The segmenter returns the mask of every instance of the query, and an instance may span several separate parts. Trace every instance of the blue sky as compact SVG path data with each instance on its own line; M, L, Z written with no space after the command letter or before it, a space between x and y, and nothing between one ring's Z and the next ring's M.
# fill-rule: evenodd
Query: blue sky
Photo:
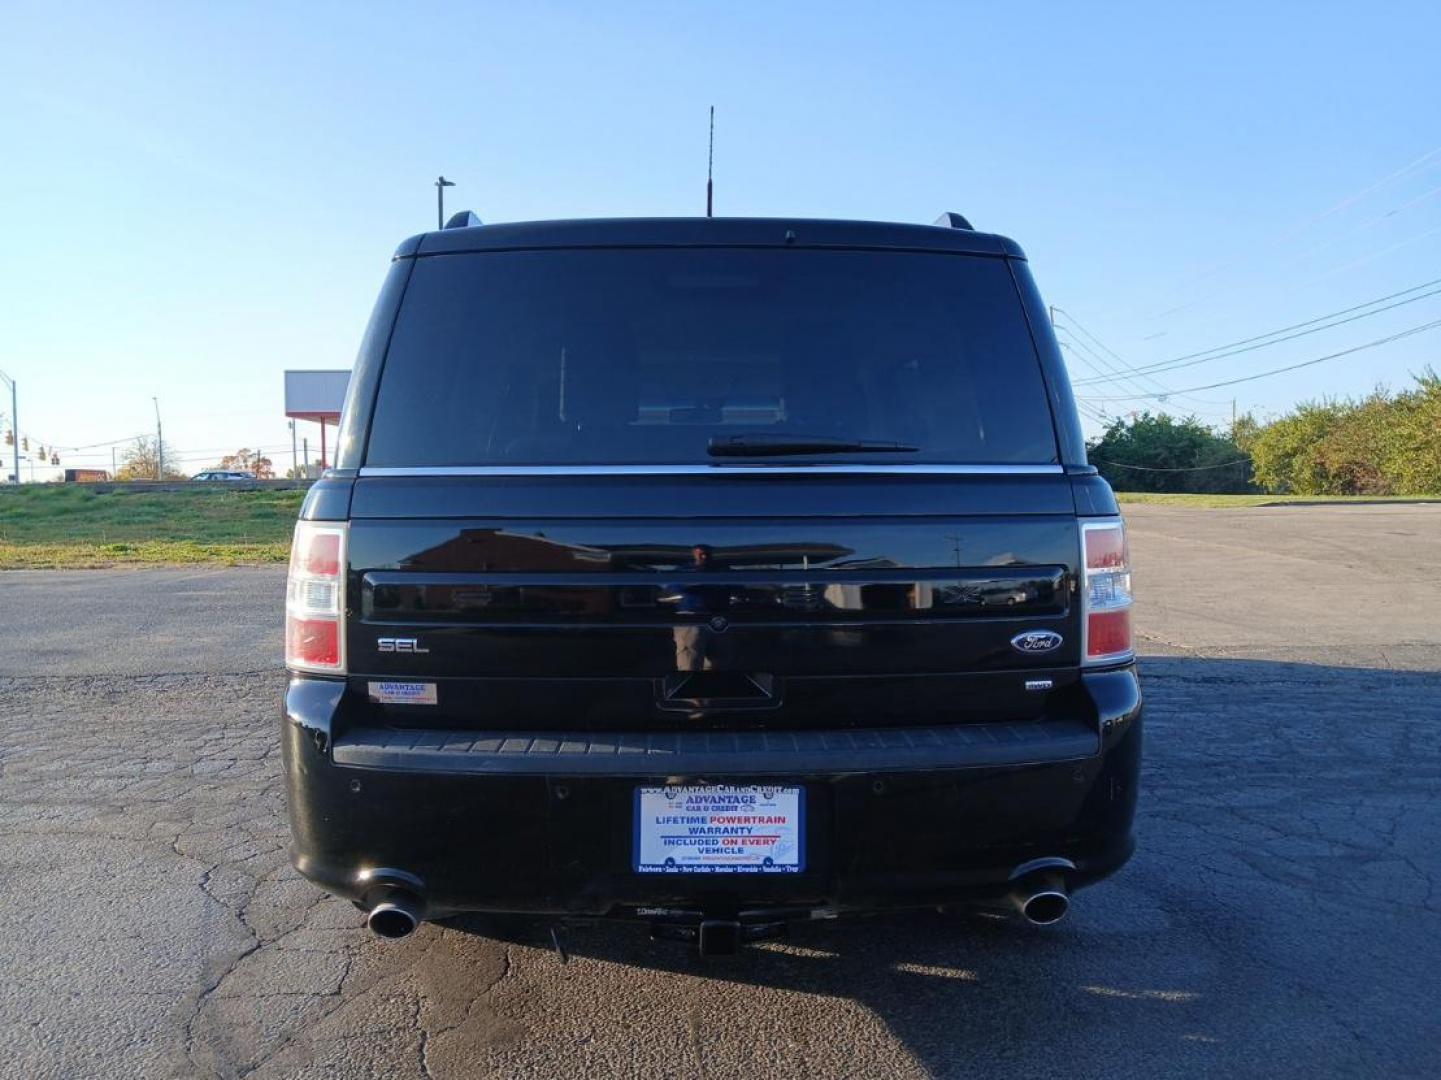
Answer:
M1441 276L1441 5L1308 3L1171 5L528 3L523 5L7 3L0 105L0 197L10 254L0 271L4 334L0 368L21 382L21 430L49 445L80 446L153 430L152 394L160 397L167 439L198 469L232 446L290 447L280 394L285 367L348 367L394 244L434 223L434 175L457 179L448 204L491 220L699 212L703 206L706 107L717 105L717 213L930 220L947 208L1020 240L1045 294L1127 365L1156 363L1361 303ZM1288 374L1171 398L1160 408L1226 420L1232 403L1265 416L1308 396L1360 394L1441 359L1441 328ZM1133 382L1084 386L1095 399L1202 386L1321 356L1441 318L1441 295L1291 342ZM104 447L64 454L69 464L109 463ZM1117 413L1156 401L1094 400L1089 407ZM1100 361L1088 356L1072 373L1093 379ZM1076 347L1120 363L1075 331Z

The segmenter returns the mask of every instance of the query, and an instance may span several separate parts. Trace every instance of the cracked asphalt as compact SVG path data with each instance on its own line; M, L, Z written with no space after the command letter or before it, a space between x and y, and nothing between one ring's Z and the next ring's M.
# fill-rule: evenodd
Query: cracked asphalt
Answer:
M911 916L809 927L789 940L705 965L628 927L582 926L566 930L567 965L538 937L492 938L480 919L430 925L400 944L370 938L350 904L323 896L289 869L277 733L282 575L274 570L133 570L0 574L0 1046L0 1075L17 1077L908 1076L1438 1076L1441 1060L1441 506L1350 506L1209 511L1137 506L1129 511L1144 641L1148 739L1138 855L1117 877L1079 895L1070 920L1045 931L982 918Z

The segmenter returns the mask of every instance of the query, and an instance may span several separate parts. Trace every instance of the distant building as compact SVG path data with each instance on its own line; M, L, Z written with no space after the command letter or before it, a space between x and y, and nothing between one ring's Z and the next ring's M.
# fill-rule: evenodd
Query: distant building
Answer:
M350 370L324 369L304 369L284 371L285 414L290 419L316 422L320 424L320 457L317 468L322 469L328 466L327 426L338 425L350 375Z

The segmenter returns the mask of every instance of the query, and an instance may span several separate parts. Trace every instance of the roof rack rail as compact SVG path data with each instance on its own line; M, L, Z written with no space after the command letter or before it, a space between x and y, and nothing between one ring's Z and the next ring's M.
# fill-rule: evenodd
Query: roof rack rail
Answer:
M483 225L483 221L472 211L467 210L454 213L445 224L444 229L464 228Z
M951 212L945 212L932 222L934 226L953 228L974 231L973 227L969 221L959 213Z

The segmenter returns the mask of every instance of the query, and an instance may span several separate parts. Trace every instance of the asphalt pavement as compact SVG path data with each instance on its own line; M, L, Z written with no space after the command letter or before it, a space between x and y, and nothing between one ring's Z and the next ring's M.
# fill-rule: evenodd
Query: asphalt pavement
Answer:
M322 895L290 870L276 735L283 572L272 569L22 572L0 574L0 1043L1 1076L868 1076L1434 1076L1441 1072L1441 739L1441 506L1353 506L1206 511L1135 506L1130 517L1147 688L1147 754L1137 856L1116 878L1079 894L1069 920L1045 931L980 917L911 916L822 924L728 960L702 962L629 926L578 926L565 930L566 964L542 937L494 938L479 918L432 925L395 945L368 936L352 906Z

